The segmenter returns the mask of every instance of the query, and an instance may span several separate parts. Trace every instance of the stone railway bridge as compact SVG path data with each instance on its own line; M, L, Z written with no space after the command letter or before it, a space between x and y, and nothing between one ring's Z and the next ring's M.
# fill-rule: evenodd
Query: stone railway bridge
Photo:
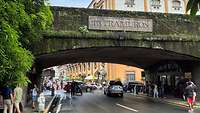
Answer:
M135 66L145 69L145 73L148 77L146 78L152 79L159 73L167 73L173 71L172 74L177 74L181 76L186 72L190 72L192 75L192 79L200 86L200 16L190 18L192 17L186 15L151 13L119 11L102 10L90 9L72 8L56 7L51 7L54 15L54 21L53 28L50 30L45 32L43 40L35 45L33 52L36 57L35 65L36 71L35 75L40 75L42 69L54 66L68 63L89 62L102 62L117 63Z

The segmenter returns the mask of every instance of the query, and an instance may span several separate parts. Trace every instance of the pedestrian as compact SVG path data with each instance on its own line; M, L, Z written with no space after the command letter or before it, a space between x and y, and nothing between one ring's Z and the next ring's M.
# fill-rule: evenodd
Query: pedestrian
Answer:
M156 84L154 84L153 94L153 98L158 98L158 89Z
M31 90L32 100L32 109L35 109L36 105L37 98L38 94L38 89L36 85L33 86L35 87Z
M75 90L76 84L74 80L73 80L71 84L71 95L74 96L75 94Z
M152 86L151 82L148 86L148 92L149 96L152 96Z
M3 87L1 93L2 91L3 100L4 108L4 112L2 113L7 113L8 110L10 112L8 113L12 113L13 107L12 103L13 101L12 89L7 85Z
M187 100L187 102L189 106L189 110L187 111L192 112L193 110L193 105L194 99L193 101L194 92L194 88L191 82L190 81L185 84L187 84L187 88L186 86L184 93L184 98L188 99Z
M16 88L14 90L14 106L17 112L17 113L21 113L20 109L20 105L22 100L23 91L19 84L18 84Z
M41 113L44 111L45 107L45 97L43 93L42 92L38 98L38 112Z
M193 94L193 104L195 104L196 98L196 91L197 87L194 83L190 81L194 89Z
M51 96L54 96L56 92L56 88L57 86L55 82L52 83L51 92Z

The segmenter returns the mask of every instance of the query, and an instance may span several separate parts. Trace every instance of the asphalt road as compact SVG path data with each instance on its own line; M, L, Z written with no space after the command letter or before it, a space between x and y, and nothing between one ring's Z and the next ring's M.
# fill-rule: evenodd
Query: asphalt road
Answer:
M100 91L96 91L93 93L85 93L81 96L76 96L72 97L71 102L69 98L66 98L68 99L62 101L62 107L60 113L186 113L188 112L186 108L184 108L159 102L159 101L154 100L140 96L134 96L130 94L125 94L123 98L119 97L108 97L103 94L104 93ZM200 112L196 110L192 113L198 113Z

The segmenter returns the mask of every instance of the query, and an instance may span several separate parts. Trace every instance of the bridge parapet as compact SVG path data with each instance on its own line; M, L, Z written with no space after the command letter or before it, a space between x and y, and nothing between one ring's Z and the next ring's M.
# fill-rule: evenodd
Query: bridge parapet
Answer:
M178 35L181 34L192 35L196 35L200 36L200 16L199 16L192 18L189 16L185 15L171 14L151 13L138 12L122 11L102 10L91 9L77 8L72 8L56 7L52 7L52 9L54 16L54 29L56 32L65 31L79 31L79 28L83 26L88 26L89 24L89 16L109 17L124 18L145 19L152 19L153 25L153 31L151 32L140 32L136 31L132 32L128 31L116 31L98 30L100 31L94 30L89 30L89 32L94 31L101 33L113 32L114 33L123 32L131 34L145 34L150 35L148 34L159 35L170 35L174 34Z
M59 7L51 7L54 14L54 26L52 30L44 33L44 39L36 45L33 51L35 55L49 54L58 52L82 48L98 48L105 47L103 48L112 47L143 48L158 49L172 51L177 53L191 56L195 57L200 58L200 16L192 18L188 16L184 15L170 14L167 15L159 13L130 12L124 11L99 10L93 9L69 8ZM89 29L89 32L81 32L79 27L88 26L88 20L89 16L108 17L119 17L118 19L122 17L128 18L141 19L152 19L153 25L152 23L153 28L152 32L148 31L131 31L109 30L99 30Z

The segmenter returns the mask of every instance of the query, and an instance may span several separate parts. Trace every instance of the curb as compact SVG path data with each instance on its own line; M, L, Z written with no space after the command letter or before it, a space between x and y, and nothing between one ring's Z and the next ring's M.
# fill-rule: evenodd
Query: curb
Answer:
M158 101L169 104L179 106L186 108L188 107L187 103L175 102L165 99L159 98L158 97ZM194 105L195 110L196 109L200 108L200 104L198 101L198 105ZM155 100L151 97L149 97L145 95L139 95L137 96L141 96L149 98L153 100Z
M187 104L178 102L174 102L166 100L161 100L169 104L177 105L183 107L187 108L189 106ZM194 108L198 109L199 107L200 109L200 105L194 105Z
M189 106L181 103L175 102L165 100L161 100L164 102L168 104L179 106L186 108Z

